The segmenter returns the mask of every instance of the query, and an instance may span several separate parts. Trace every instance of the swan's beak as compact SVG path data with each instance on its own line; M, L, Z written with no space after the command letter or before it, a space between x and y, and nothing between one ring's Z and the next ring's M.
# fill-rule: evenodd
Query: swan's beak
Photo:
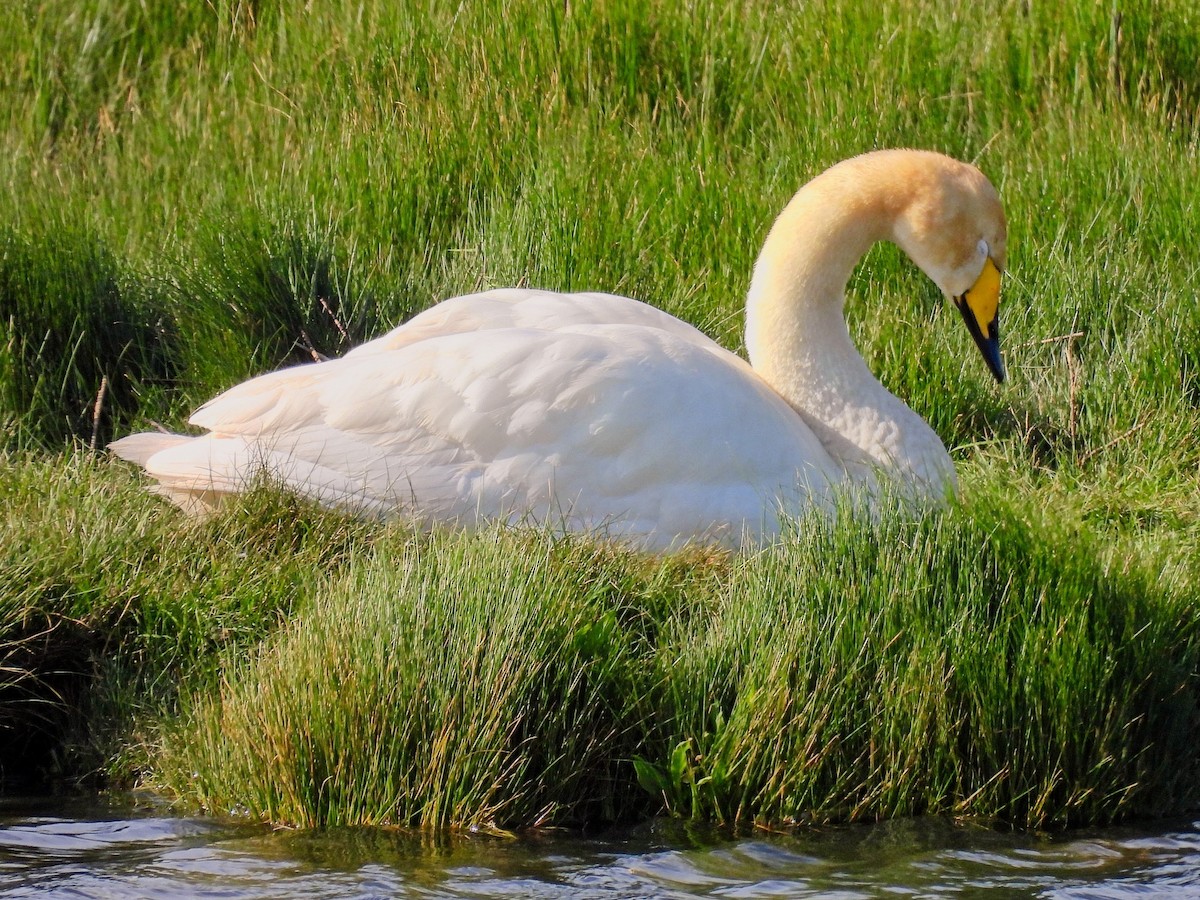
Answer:
M1004 382L1006 375L999 342L998 313L1001 273L990 257L985 263L982 271L973 286L962 295L953 299L969 331L997 382Z

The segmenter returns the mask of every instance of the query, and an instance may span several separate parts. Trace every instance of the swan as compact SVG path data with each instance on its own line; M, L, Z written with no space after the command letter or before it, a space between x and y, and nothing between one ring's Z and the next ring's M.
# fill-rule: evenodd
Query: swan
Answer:
M847 159L812 179L797 192L773 224L755 265L745 310L748 363L677 318L632 299L609 294L500 289L448 299L338 359L275 371L238 384L204 405L189 419L204 435L134 433L109 445L114 454L142 465L161 494L192 513L208 511L263 472L325 505L431 523L536 522L603 535L650 551L709 542L737 548L776 536L785 516L813 507L832 509L838 490L891 483L919 502L941 503L957 488L952 460L933 429L874 377L851 341L844 314L844 290L855 264L877 240L893 241L954 301L996 381L1005 380L998 330L999 293L1006 252L1006 221L996 189L976 167L927 150L882 150Z

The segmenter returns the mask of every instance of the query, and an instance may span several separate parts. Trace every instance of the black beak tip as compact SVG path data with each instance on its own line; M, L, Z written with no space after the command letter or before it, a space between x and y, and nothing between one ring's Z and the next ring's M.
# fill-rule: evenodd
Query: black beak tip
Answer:
M988 368L998 384L1002 384L1006 379L1006 369L1001 352L995 322L992 326L992 338L978 341L978 346L981 351Z
M993 318L988 328L989 337L984 337L976 319L963 297L953 298L972 337L997 383L1002 384L1006 379L1006 371L1000 349L998 318Z
M989 370L999 385L1006 381L1006 369L1000 351L998 339L993 338L980 340L978 344Z

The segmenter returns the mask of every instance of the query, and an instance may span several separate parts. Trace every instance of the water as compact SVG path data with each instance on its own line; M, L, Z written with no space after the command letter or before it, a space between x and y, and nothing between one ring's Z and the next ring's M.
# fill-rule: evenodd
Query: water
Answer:
M509 839L473 835L435 842L381 829L293 832L166 815L159 810L83 802L9 800L0 803L0 895L7 897L169 898L440 897L621 898L660 897L774 898L977 897L1127 898L1200 896L1200 821L1118 828L1051 836L1005 834L939 819L906 820L872 826L812 829L798 834L731 837L667 820L586 838L557 832Z

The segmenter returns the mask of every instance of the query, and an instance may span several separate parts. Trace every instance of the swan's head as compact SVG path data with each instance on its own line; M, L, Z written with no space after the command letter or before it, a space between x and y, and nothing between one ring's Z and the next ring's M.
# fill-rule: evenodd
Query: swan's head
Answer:
M895 159L903 171L897 173L903 199L896 219L894 240L956 305L996 381L1003 382L1005 371L999 344L998 313L1001 277L1006 262L1006 222L999 196L987 178L976 167L934 153L914 153Z

